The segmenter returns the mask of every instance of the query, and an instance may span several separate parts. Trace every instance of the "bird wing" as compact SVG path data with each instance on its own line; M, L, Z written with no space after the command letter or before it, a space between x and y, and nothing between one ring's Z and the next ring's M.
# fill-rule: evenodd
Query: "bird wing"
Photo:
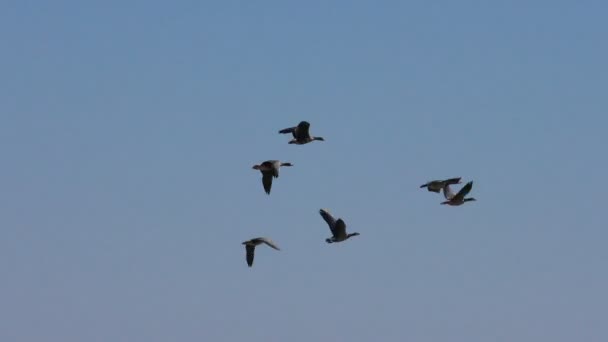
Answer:
M334 217L326 210L322 209L320 209L320 214L326 222L328 225L333 235L334 234L335 236L335 231L336 221Z
M309 129L310 125L309 123L305 121L301 121L296 128L294 133L294 137L298 140L305 140L310 137L309 133Z
M461 180L461 177L456 177L458 178L453 178L447 179L443 181L445 185L446 184L452 185L455 184L459 184Z
M438 193L440 192L443 185L442 181L435 180L431 181L430 181L419 187L422 188L426 187L428 191Z
M338 219L336 222L334 232L335 230L335 235L339 236L341 237L346 235L346 226L345 222L341 219Z
M450 184L445 184L443 188L444 197L448 200L451 200L454 196L454 195L449 185Z
M296 139L296 128L298 127L288 127L290 128L286 128L279 131L280 134L285 134L292 133L292 134Z
M270 194L271 188L272 187L273 171L262 171L263 177L262 176L262 181L264 189L267 194Z
M254 257L255 246L253 245L246 245L246 260L249 267L250 267L253 265Z
M470 192L472 188L473 182L471 181L461 188L459 192L454 196L452 197L456 200L460 201L464 200L464 197Z
M280 250L280 249L271 239L267 238L259 238L260 240L261 241L272 248L276 250Z

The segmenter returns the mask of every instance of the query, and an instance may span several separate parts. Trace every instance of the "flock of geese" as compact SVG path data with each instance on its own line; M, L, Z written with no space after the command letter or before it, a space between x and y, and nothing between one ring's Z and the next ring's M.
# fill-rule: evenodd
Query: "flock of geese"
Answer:
M461 183L461 177L442 180L436 180L430 181L420 186L420 188L426 188L430 192L440 193L443 191L445 201L440 203L443 205L459 206L467 202L477 200L471 197L466 197L471 190L473 185L472 181L465 184L455 195L450 186ZM341 242L355 236L361 235L357 232L347 234L345 221L340 218L336 219L325 209L320 209L319 213L328 225L331 232L332 236L324 240L328 243ZM278 160L268 160L259 164L253 165L253 170L259 170L262 174L262 184L266 194L270 195L273 179L279 177L279 169L282 167L289 167L294 166L289 162L282 162ZM310 123L302 120L297 126L286 128L279 131L280 134L292 134L293 139L289 141L289 144L303 145L315 141L324 141L324 138L311 136L309 132L310 127ZM241 243L246 247L246 260L249 267L252 267L254 259L255 247L261 244L265 244L276 250L281 250L272 240L266 237L257 237Z

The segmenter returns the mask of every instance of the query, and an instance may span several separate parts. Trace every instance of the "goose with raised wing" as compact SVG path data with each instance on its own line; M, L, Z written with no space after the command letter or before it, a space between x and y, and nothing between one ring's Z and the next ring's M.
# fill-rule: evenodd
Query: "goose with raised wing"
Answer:
M293 139L288 144L294 144L301 145L309 143L316 140L320 141L324 141L324 138L320 137L314 137L309 134L310 123L306 121L301 121L297 126L293 127L286 128L279 131L282 134L286 134L290 133L293 135Z
M245 245L246 251L246 260L249 267L252 267L254 259L255 247L261 244L265 244L276 250L281 250L273 241L268 238L262 237L258 237L244 242L241 244Z
M273 178L279 178L279 171L280 167L287 166L293 166L293 164L288 162L281 162L278 160L269 160L262 163L254 165L252 168L258 170L262 173L262 182L265 192L269 195L271 191L272 184Z
M328 225L333 236L324 240L328 243L341 242L346 240L351 237L361 235L357 232L346 234L346 225L344 221L340 218L336 220L329 212L328 210L324 209L320 209L320 214L325 221Z
M471 191L473 184L472 180L466 184L455 194L451 191L450 185L446 184L443 189L443 191L446 201L442 202L441 205L459 206L467 202L472 201L476 201L474 197L466 198L464 197Z
M442 180L436 180L430 181L425 184L421 185L420 188L424 188L426 187L429 192L433 192L438 193L447 185L460 184L461 182L461 178L459 177L457 178L453 178Z

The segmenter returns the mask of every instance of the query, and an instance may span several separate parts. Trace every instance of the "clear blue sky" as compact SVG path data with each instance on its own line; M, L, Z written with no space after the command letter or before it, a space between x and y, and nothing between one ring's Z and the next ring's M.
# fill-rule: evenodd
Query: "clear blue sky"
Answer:
M608 340L608 231L602 212L606 210L608 74L608 5L602 1L226 1L139 1L4 1L0 6L0 338L2 342L329 341L366 341L559 342ZM476 181L471 195L479 200L460 207L441 206L442 197L417 188L427 180L457 176ZM325 207L362 235L344 243L327 245L329 230L317 212ZM284 169L268 197L253 164L269 159L290 161L296 166ZM287 145L289 138L276 132L302 120L311 122L311 132L327 139L304 146ZM253 269L247 268L242 241L258 236L270 236L283 250L259 247Z

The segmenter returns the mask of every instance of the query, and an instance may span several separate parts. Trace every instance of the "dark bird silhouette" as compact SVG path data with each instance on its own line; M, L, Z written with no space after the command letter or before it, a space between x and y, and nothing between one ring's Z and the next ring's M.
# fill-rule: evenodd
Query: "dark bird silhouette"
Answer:
M254 259L255 247L263 243L267 245L276 250L280 250L280 248L271 240L267 238L263 237L258 237L244 242L241 244L245 245L246 251L246 260L249 267L252 267Z
M273 178L279 178L279 168L283 166L293 166L293 164L286 162L281 162L277 160L269 160L257 165L257 164L253 166L253 169L258 170L262 173L262 182L265 192L269 195L271 191L272 183Z
M320 214L328 225L332 233L332 237L325 240L328 243L340 242L344 241L353 236L357 236L361 234L356 232L348 234L346 232L346 225L344 221L340 218L336 220L328 211L324 209L320 209Z
M278 132L284 134L292 133L293 139L288 144L294 144L301 145L309 143L316 140L320 141L324 141L324 138L320 137L314 137L309 134L310 123L306 121L301 121L297 126L283 129Z

